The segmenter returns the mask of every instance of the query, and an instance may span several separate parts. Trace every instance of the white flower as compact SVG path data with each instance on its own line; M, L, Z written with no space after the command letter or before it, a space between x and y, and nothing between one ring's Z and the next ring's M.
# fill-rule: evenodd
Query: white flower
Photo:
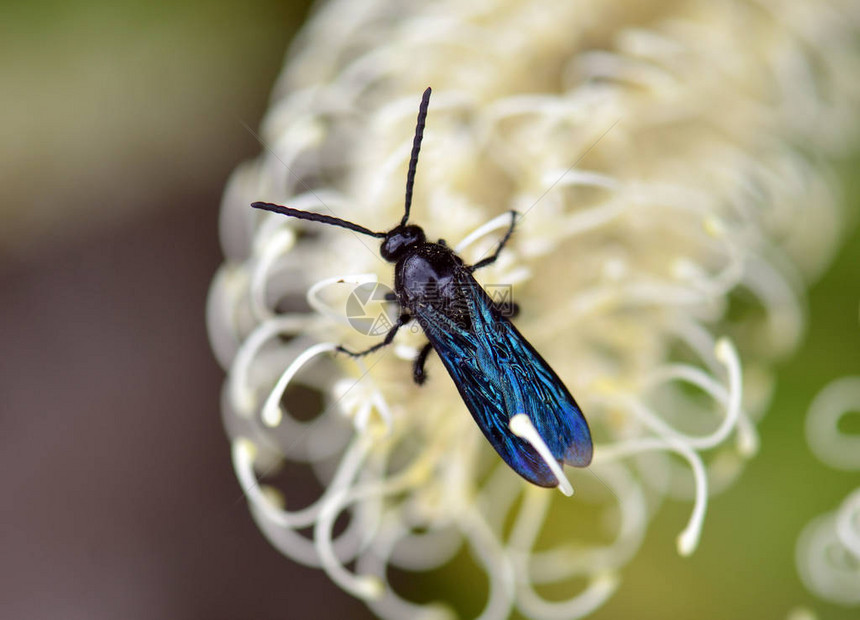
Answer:
M702 531L708 495L729 486L758 447L755 423L769 402L772 359L791 352L802 334L804 281L824 269L836 246L841 217L819 158L851 142L859 60L847 52L856 19L849 2L632 3L607 1L414 2L367 0L329 2L308 23L281 77L261 132L267 151L235 172L221 208L225 262L211 288L208 320L213 349L229 374L223 405L236 470L258 524L276 547L299 562L323 568L340 587L363 599L382 617L438 617L444 607L418 605L401 598L386 581L388 566L422 571L443 565L466 543L490 580L482 619L506 618L514 608L529 618L572 618L588 615L618 587L621 569L637 551L656 506L665 497L691 498L693 513L677 539L681 554L693 553ZM481 436L440 364L431 358L426 386L413 385L409 361L424 341L420 332L399 334L395 345L360 360L332 354L337 343L359 349L375 342L352 329L344 309L355 284L392 283L391 267L379 258L376 242L347 231L250 210L250 202L262 200L335 215L375 230L390 230L402 216L403 187L419 95L428 84L435 88L415 189L412 219L432 238L445 238L471 263L495 245L512 208L523 214L517 230L498 262L479 273L483 284L512 284L522 311L515 323L572 390L590 423L595 440L595 460L588 472L569 470L577 494L571 499L526 484L504 465ZM284 458L308 464L326 488L317 501L301 509L257 478ZM612 532L543 530L551 511L577 518L601 518ZM311 421L295 417L288 388L298 384L322 396L322 410ZM562 601L546 601L534 587L580 578L587 584ZM347 528L335 535L334 523L343 511L351 515ZM728 313L741 298L755 311Z

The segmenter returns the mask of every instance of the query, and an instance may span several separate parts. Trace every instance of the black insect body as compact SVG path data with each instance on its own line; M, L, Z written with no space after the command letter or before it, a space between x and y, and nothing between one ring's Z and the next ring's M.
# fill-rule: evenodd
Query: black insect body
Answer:
M560 379L509 320L473 277L473 272L494 262L512 234L516 216L513 211L511 225L493 254L469 266L443 242L427 242L423 229L408 223L416 168L431 92L429 87L422 97L407 179L405 213L399 225L387 232L375 232L346 220L268 203L256 202L253 207L307 220L343 227L365 235L383 239L380 252L384 259L395 264L394 292L403 312L381 342L361 352L338 349L353 356L365 355L391 343L400 328L413 319L417 320L429 340L416 359L413 370L414 379L419 385L425 381L424 363L431 350L435 350L455 383L463 400L483 433L507 464L528 481L544 487L567 486L558 464L586 467L591 461L593 448L589 429L580 409ZM517 414L525 414L538 437L524 438L523 432L514 432L512 421Z

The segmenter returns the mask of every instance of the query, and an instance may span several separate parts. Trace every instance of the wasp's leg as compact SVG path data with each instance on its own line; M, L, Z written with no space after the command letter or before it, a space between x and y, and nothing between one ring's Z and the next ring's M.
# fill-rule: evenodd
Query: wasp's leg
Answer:
M472 272L489 265L496 261L500 253L510 238L516 225L517 211L511 211L511 223L506 233L499 243L494 253L490 256L479 261L468 268L470 272Z
M416 384L421 385L424 383L427 377L424 366L425 366L426 360L429 354L433 349L432 344L428 342L422 349L414 361L413 370L413 378Z
M336 350L339 352L344 353L352 357L362 357L390 344L393 340L398 330L411 320L411 315L403 313L399 316L396 322L393 326L387 333L382 342L376 344L362 351L356 352L351 351L339 345Z

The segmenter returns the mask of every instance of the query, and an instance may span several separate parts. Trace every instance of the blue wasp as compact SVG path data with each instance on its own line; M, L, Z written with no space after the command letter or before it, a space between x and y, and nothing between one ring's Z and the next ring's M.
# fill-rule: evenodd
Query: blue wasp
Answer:
M338 346L339 351L354 356L363 356L390 344L400 328L413 319L417 320L429 340L414 360L413 379L419 385L426 381L425 364L431 349L437 352L479 428L505 462L524 479L543 487L559 487L566 492L571 488L561 472L561 463L584 468L592 461L593 448L589 427L577 403L554 371L506 317L508 307L495 303L473 277L474 272L495 262L514 230L517 213L513 212L510 226L493 254L469 266L442 240L429 243L422 228L408 222L419 153L432 89L426 88L421 101L407 178L404 215L400 223L388 232L375 232L346 220L269 203L255 202L252 207L306 220L342 227L364 235L383 239L379 253L387 261L395 264L394 294L403 311L381 342L357 353ZM520 429L531 426L531 436Z

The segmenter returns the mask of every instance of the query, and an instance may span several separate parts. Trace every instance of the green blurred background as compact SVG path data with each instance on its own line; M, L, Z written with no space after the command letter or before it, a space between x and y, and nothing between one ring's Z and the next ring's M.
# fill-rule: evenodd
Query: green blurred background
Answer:
M216 228L220 195L232 168L261 150L241 123L257 128L289 41L309 11L306 2L181 0L173 2L45 2L0 4L0 300L0 409L2 413L2 559L0 563L0 618L239 618L370 617L365 608L332 585L321 571L297 566L269 547L253 525L232 472L226 438L220 426L219 398L223 377L209 353L203 320L205 295L220 258ZM835 508L860 481L857 475L832 471L814 459L804 443L803 419L811 399L829 380L860 371L860 238L856 228L860 191L856 158L838 163L852 214L844 245L832 269L810 290L810 332L797 356L780 366L778 390L772 408L760 426L763 446L738 483L711 502L700 548L690 559L675 554L675 538L688 517L689 505L670 502L661 509L639 554L624 572L621 589L594 618L784 618L795 606L809 606L825 618L855 618L858 612L816 601L801 585L793 562L797 536L812 517ZM462 584L452 596L466 610L480 609L480 600L464 600ZM433 577L426 582L457 587L458 576ZM846 428L860 433L857 415Z

